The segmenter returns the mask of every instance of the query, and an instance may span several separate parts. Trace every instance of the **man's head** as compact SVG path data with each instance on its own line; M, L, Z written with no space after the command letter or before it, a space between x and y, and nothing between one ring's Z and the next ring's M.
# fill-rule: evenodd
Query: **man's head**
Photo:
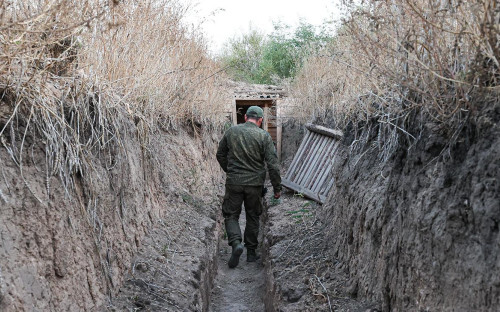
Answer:
M263 117L263 109L258 106L250 106L247 110L245 116L245 121L250 121L256 124L260 127Z

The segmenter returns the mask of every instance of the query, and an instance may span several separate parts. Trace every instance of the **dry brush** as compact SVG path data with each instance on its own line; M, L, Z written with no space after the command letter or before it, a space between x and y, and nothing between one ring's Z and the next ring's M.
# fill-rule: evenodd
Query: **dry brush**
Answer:
M292 89L292 95L297 104L297 114L306 118L310 116L323 118L327 115L332 116L337 127L344 128L349 124L368 124L371 119L379 123L379 144L389 147L381 149L383 158L387 158L390 150L399 145L401 137L411 144L420 134L421 124L428 120L436 123L453 138L471 113L479 109L482 105L496 101L500 88L500 8L497 1L441 1L437 0L399 1L386 0L382 1L343 1L350 9L349 14L343 23L331 45L324 49L321 54L310 58L296 79Z
M171 129L188 122L197 127L217 127L222 122L226 95L220 69L208 56L203 36L197 28L183 24L182 19L189 9L175 0L124 1L116 0L86 0L82 1L50 0L0 1L0 140L23 175L23 153L37 142L42 142L46 153L45 176L59 175L65 186L71 185L71 177L74 172L85 173L92 169L92 158L120 145L121 118L133 119L145 144L149 135L159 129Z

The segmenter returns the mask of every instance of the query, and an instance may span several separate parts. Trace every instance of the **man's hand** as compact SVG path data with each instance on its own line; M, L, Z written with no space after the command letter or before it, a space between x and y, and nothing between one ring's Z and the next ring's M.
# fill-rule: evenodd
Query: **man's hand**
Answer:
M276 192L278 193L274 193L274 197L275 199L279 199L281 195L281 192Z

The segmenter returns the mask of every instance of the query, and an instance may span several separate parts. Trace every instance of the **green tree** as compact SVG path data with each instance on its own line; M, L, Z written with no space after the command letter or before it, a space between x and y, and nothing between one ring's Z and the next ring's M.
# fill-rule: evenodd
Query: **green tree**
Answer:
M302 65L306 58L315 53L332 38L325 32L326 27L319 29L310 24L303 22L294 30L288 25L279 22L274 24L274 29L273 33L266 37L254 29L250 29L249 33L243 35L239 38L232 39L229 43L229 48L223 56L223 61L229 68L228 72L235 79L255 83L266 84L275 83L284 78L293 78Z
M259 74L262 57L263 47L265 43L265 38L263 34L257 30L251 28L248 33L244 34L240 37L236 37L230 40L227 47L222 56L222 60L226 67L228 65L228 73L235 79L250 82L258 81Z

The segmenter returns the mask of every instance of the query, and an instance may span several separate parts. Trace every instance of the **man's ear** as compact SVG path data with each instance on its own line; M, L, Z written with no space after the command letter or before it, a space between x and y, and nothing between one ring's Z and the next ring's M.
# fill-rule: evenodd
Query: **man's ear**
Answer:
M247 120L247 115L245 113L244 117L245 123Z

